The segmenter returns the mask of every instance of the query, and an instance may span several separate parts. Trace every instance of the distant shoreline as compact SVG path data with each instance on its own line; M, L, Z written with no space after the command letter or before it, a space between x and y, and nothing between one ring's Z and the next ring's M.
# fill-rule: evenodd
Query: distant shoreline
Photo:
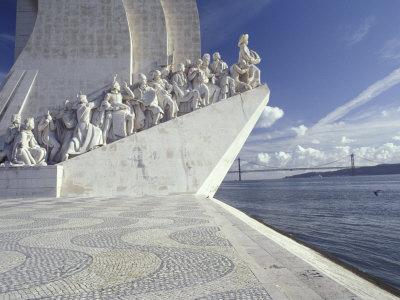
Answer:
M389 175L400 174L400 164L379 164L381 165L363 167L355 168L355 176L378 175ZM309 172L291 176L284 177L287 178L299 178L322 177L329 177L348 176L352 176L352 171L349 167L348 169L344 169L335 171L321 172Z

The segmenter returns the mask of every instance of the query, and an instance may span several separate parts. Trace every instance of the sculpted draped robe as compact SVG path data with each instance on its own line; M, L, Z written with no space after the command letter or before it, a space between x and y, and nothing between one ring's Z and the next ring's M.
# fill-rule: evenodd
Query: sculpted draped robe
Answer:
M102 137L102 133L101 129L97 127L90 123L91 110L95 107L95 103L82 103L78 105L77 113L77 117L78 123L75 129L73 137L70 146L68 154L81 154L87 152L95 147L103 144Z

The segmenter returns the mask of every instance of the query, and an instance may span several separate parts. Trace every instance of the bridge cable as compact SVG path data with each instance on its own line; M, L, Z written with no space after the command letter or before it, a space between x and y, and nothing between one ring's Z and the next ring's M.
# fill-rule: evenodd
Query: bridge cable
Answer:
M337 160L331 162L318 165L313 165L313 167L321 167L329 165L335 163L344 159L347 159L347 155L346 157L341 158Z
M382 162L377 162L366 158L358 155L356 156L358 157L365 160L378 164L382 164Z

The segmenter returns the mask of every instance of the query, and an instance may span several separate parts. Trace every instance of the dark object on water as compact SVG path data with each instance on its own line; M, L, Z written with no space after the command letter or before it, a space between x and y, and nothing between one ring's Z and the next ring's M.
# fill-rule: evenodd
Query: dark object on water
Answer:
M385 192L382 190L377 190L373 192L375 193L374 194L377 196L381 193Z

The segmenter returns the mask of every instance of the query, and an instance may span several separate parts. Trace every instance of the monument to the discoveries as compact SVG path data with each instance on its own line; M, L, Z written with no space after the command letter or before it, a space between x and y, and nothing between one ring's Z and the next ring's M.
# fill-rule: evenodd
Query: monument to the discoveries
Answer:
M128 195L135 196L186 193L192 193L210 196L214 194L254 126L269 98L269 88L260 84L259 56L248 48L249 37L245 35L238 36L239 62L229 67L219 53L200 55L200 28L196 2L192 0L88 0L84 1L18 0L15 51L15 62L0 91L0 180L2 197Z

